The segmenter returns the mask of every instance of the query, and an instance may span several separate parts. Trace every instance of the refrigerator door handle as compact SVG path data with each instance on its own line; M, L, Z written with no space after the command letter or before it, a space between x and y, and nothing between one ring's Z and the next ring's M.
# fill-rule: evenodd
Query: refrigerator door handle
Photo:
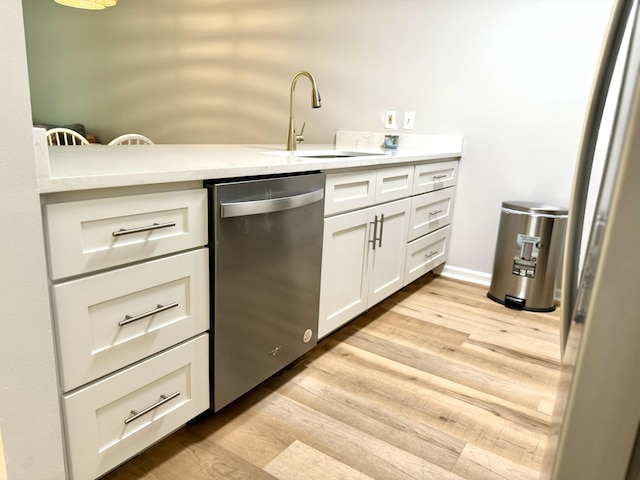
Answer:
M617 0L613 6L591 92L587 113L583 127L579 153L577 158L569 211L564 257L562 285L561 332L561 349L563 356L576 299L578 286L578 271L583 225L589 184L598 135L610 83L627 22L633 4L633 0Z

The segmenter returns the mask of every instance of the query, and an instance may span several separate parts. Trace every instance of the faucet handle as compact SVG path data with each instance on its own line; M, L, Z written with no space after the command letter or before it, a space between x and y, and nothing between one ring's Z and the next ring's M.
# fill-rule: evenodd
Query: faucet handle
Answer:
M303 122L303 124L299 134L296 134L295 138L297 143L300 143L304 141L303 132L306 125L306 122Z

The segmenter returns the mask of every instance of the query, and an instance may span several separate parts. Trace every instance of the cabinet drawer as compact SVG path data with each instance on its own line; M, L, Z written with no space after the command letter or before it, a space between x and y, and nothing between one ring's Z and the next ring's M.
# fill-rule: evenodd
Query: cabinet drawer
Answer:
M58 353L63 391L68 391L209 329L208 249L201 249L52 286L54 311L57 328Z
M66 437L69 456L69 469L71 478L79 480L93 479L105 473L173 431L204 411L209 407L208 334L198 337L64 397L63 408L66 425ZM132 411L139 412L140 416L134 420Z
M455 186L448 188L416 196L411 199L411 213L409 231L409 239L410 241L427 234L451 223L451 217L453 210L453 203Z
M408 197L412 194L414 167L410 165L390 168L377 169L376 178L375 203L377 204Z
M205 245L207 241L207 195L205 189L198 189L69 202L44 205L50 274L52 279L62 278Z
M325 215L330 215L369 206L374 205L376 182L376 170L369 170L363 171L330 174L326 177L325 200Z
M448 161L446 162L441 162L418 165L415 167L413 191L413 195L416 195L437 190L455 185L457 172L457 161Z
M407 253L404 280L405 286L442 263L446 260L448 252L448 246L450 227L446 226L432 233L419 238L407 244Z

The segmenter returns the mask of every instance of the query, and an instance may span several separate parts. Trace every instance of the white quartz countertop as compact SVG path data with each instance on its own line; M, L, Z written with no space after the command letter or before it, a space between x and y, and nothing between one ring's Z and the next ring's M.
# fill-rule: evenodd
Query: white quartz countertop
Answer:
M345 150L372 153L376 155L335 158L302 158L286 151L284 145L241 145L237 144L195 145L183 144L163 145L126 145L114 146L98 145L48 148L50 175L38 178L39 192L45 193L210 179L277 174L320 170L325 171L348 168L407 163L460 157L462 153L462 137L447 137L450 141L440 142L389 151L368 145L354 145L359 148L347 148L343 145L306 145L298 147L298 155L303 151Z

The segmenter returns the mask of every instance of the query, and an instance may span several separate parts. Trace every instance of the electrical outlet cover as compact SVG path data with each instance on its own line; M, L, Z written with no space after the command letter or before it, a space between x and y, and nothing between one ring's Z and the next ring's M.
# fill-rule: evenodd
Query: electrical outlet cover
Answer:
M396 127L396 111L386 111L385 120L385 128L390 129L395 129Z

